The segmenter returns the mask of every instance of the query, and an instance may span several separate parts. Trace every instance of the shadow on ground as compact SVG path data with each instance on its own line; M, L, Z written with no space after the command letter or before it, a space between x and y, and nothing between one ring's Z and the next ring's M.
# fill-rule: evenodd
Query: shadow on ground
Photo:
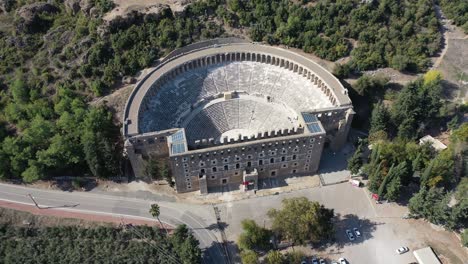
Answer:
M378 225L383 223L378 223L365 218L360 218L356 215L352 214L343 215L337 214L335 218L335 236L333 240L326 242L312 245L313 248L320 252L325 251L330 252L330 254L342 254L341 249L348 245L355 244L359 244L365 241L373 238L373 233ZM352 242L349 238L346 233L348 229L352 232L355 238ZM362 236L357 237L352 228L357 228L360 232ZM337 248L331 251L329 246L334 246Z
M97 182L96 179L92 178L80 178L76 177L74 178L63 178L55 179L55 180L51 182L61 190L70 192L75 191L89 191L93 189L97 186Z
M238 252L237 245L233 241L229 241L224 244L220 242L213 242L210 247L203 250L202 255L203 260L202 263L207 264L235 263L240 263L240 256L232 252Z
M227 223L223 222L217 222L219 223L214 223L206 227L207 230L213 231L214 230L225 230L229 225ZM205 228L199 228L201 229L205 229Z
M324 149L321 160L319 170L320 173L328 173L333 172L342 171L347 169L347 156L340 152L335 152L330 149Z

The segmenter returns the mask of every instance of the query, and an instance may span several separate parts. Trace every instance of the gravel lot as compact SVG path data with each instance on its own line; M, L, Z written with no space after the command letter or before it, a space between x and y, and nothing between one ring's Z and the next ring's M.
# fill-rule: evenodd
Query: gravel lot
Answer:
M217 205L221 210L221 220L226 224L226 234L229 241L236 241L241 230L240 223L245 218L255 219L258 224L268 227L270 223L266 215L267 209L280 207L281 199L286 198L304 196L317 201L334 210L337 215L336 230L336 241L332 246L319 248L302 247L302 250L308 254L325 258L329 261L344 257L351 263L380 263L384 264L393 263L408 263L417 262L411 252L398 256L395 251L399 246L408 246L412 251L429 245L433 247L445 263L463 263L463 259L468 259L468 254L461 246L454 234L446 231L434 229L431 225L421 220L407 219L401 219L407 211L406 207L390 204L376 204L372 202L365 189L353 187L348 182L319 188L313 188L272 196L255 198ZM349 241L344 230L353 228L358 227L363 235L354 241Z

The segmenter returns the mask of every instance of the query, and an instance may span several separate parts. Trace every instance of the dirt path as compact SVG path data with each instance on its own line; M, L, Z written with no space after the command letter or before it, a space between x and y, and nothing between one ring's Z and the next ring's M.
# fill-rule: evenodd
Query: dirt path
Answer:
M448 21L443 14L440 8L440 6L436 5L435 4L435 9L437 18L441 21L441 25L440 29L443 35L444 45L439 57L438 57L434 63L433 68L437 68L440 64L446 53L449 45L449 40L448 31L449 33L448 26Z

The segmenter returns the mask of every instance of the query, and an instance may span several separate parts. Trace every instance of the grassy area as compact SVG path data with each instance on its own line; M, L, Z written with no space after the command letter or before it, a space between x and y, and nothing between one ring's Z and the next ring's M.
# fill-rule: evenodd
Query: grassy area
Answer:
M13 28L13 15L11 14L0 14L0 33L3 32L8 33L6 32L11 32L11 31Z
M50 216L36 215L26 212L15 210L14 209L0 208L0 224L7 224L15 226L23 226L28 225L32 227L39 227L62 226L79 226L84 227L107 226L113 226L113 224L101 222L86 221L86 220L67 218L62 218Z

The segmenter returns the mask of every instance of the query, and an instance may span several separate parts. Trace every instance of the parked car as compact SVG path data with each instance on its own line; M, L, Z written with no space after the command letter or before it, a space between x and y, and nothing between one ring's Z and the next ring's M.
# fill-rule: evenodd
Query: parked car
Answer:
M340 264L348 264L347 260L344 258L340 258L339 260Z
M326 261L324 259L320 259L319 262L321 264L326 264Z
M396 250L397 254L403 254L409 251L409 248L407 247L401 247L397 249Z
M350 232L352 231L348 229L347 228L346 233L350 241L354 241L355 239L355 238L352 232Z
M357 229L359 228L353 228L354 234L355 234L357 238L361 237L361 232Z
M301 261L301 264L307 264L307 261L305 259Z
M312 257L312 264L319 264L318 259L314 257L313 259Z

